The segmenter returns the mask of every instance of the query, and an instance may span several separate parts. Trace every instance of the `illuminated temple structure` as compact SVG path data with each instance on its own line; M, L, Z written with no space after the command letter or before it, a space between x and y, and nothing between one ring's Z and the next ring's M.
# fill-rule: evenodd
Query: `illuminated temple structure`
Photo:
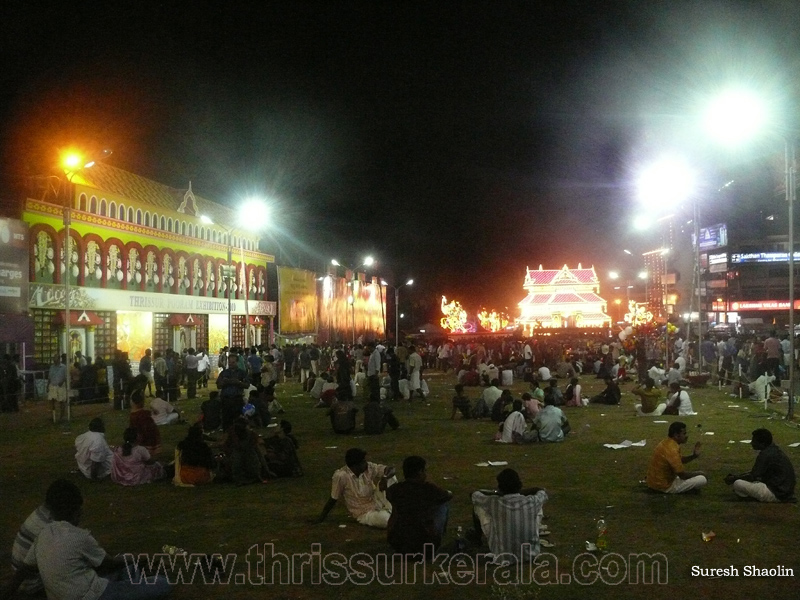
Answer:
M607 303L599 294L599 280L593 267L585 269L579 264L577 269L569 269L566 264L561 270L546 270L540 265L538 270L527 269L523 286L528 292L528 296L519 303L521 315L517 320L517 326L522 326L524 335L530 335L534 330L560 328L587 327L601 327L610 325L611 317L606 314Z

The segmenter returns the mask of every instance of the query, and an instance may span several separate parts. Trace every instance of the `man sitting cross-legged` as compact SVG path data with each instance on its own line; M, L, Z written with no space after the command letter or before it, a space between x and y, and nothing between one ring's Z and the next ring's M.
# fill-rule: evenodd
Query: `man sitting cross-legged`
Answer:
M761 502L795 502L794 493L796 479L794 469L789 459L783 451L773 443L772 433L764 427L752 432L751 447L759 453L751 471L738 475L730 474L726 476L724 480L726 484L733 485L733 489L737 496L745 498L754 498Z
M667 439L663 440L657 445L647 471L646 482L647 486L656 491L673 494L682 493L701 488L708 484L704 473L700 471L686 471L683 465L699 457L701 446L700 442L695 443L692 455L681 457L679 446L688 440L685 422L673 422L669 427Z
M486 536L490 550L496 564L509 564L534 559L540 552L541 520L543 516L542 506L548 497L544 489L538 488L523 489L519 475L514 469L505 469L497 475L497 491L477 491L472 494L472 499L474 510L473 516L476 538L480 539L482 534Z
M387 488L386 496L392 506L392 513L388 523L388 541L395 551L405 554L424 552L426 544L430 544L434 550L439 547L446 528L449 511L449 502L453 494L426 480L426 462L421 456L408 456L403 463L404 481Z

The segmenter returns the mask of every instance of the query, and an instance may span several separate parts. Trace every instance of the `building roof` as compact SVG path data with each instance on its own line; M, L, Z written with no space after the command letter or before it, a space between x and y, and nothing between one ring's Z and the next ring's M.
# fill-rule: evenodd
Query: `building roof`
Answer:
M593 267L585 269L579 264L577 269L571 269L565 264L561 269L553 270L544 270L540 264L539 270L533 270L528 267L523 287L543 285L585 285L600 284Z
M187 187L181 189L168 186L104 163L98 163L91 168L81 171L75 182L128 199L157 207L163 210L178 212L197 217L205 215L212 219L216 224L230 226L235 224L237 217L235 211L228 207L199 196L191 188L191 182L187 182Z

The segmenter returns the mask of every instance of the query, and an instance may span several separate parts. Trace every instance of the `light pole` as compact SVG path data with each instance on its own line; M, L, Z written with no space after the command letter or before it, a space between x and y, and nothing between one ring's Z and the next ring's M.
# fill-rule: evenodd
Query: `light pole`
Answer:
M96 159L87 159L76 152L68 152L62 156L61 165L64 170L69 188L65 190L65 197L63 217L64 231L64 244L63 248L64 264L64 283L65 297L64 301L65 313L65 335L64 348L67 359L66 363L67 375L65 384L66 400L66 414L67 422L71 421L71 390L70 367L74 358L71 349L71 286L70 282L71 274L71 212L73 199L72 186L74 177L79 173L96 165ZM98 160L104 159L111 155L111 150L104 150ZM54 423L56 420L56 414L54 410L53 415Z
M228 349L232 348L232 303L231 299L233 274L232 263L233 233L245 229L252 231L256 231L266 226L269 215L268 206L259 198L250 198L239 208L238 217L239 223L228 228L224 227L227 244L227 263L225 271L227 303ZM244 251L243 242L240 235L239 244L243 274L242 279L245 291L244 302L246 320L244 332L245 332L244 347L248 346L249 317L248 296L249 291L244 258ZM200 219L203 224L214 225L213 219L206 215L200 215Z
M355 314L354 303L355 299L352 293L348 296L347 301L351 308L352 318L352 345L355 346Z
M394 290L395 298L395 346L399 345L399 320L398 316L399 312L399 292L401 287L413 285L414 281L413 279L408 279L405 283L398 286L394 286L388 283L384 280L381 281L381 284L391 288Z
M709 105L705 115L705 124L711 136L725 144L735 144L754 137L765 128L768 112L761 99L755 94L743 89L729 89L718 96ZM794 415L795 365L795 322L794 253L795 249L794 218L794 203L796 199L796 144L797 131L788 131L784 129L780 134L784 148L784 176L785 198L788 213L789 291L789 337L790 345L788 405L787 419L792 419Z

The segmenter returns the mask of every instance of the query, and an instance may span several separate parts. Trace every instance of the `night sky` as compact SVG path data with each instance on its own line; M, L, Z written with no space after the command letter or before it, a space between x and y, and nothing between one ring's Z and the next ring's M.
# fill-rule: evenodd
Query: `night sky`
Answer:
M710 218L725 217L757 196L778 210L782 143L767 137L744 150L720 149L704 139L696 118L704 99L734 80L756 87L782 110L780 122L794 126L800 76L800 3L795 1L721 2L564 0L516 2L297 2L193 2L191 11L178 2L60 2L7 0L0 8L0 102L2 157L0 197L12 215L27 176L49 172L61 147L113 148L110 164L178 188L191 184L197 194L233 206L248 194L270 197L274 224L265 244L281 263L321 271L332 257L353 265L369 252L380 262L379 273L393 284L414 276L414 302L434 304L443 293L473 309L514 307L523 297L524 268L594 265L603 278L611 267L634 271L642 265L636 255L659 245L654 236L631 232L630 219L638 209L633 184L638 168L665 151L679 152L701 172L698 193ZM723 197L717 190L732 177L738 184Z

